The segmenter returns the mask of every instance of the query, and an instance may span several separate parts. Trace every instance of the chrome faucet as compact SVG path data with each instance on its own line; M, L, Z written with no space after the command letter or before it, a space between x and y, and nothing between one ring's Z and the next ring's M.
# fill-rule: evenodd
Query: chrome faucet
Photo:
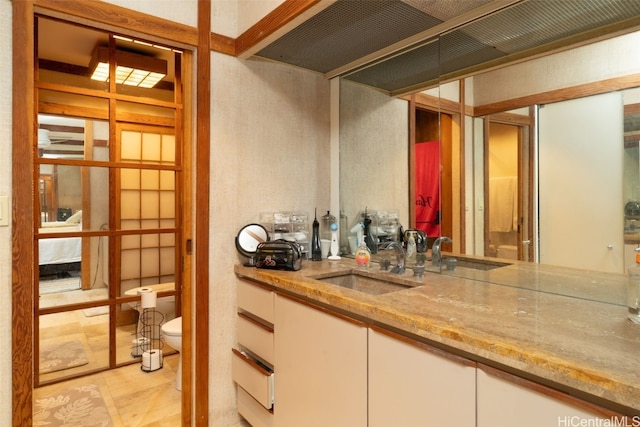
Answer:
M403 274L405 270L405 253L401 244L395 241L389 244L386 248L387 250L392 248L395 250L396 260L396 265L391 269L391 273Z
M442 263L441 247L441 243L451 243L452 241L450 237L443 236L436 239L433 244L432 249L432 265L440 267Z

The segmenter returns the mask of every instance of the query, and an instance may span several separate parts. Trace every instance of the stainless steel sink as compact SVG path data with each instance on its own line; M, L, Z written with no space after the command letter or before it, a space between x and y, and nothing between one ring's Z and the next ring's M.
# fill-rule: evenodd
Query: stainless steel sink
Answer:
M314 277L316 280L374 295L378 295L407 289L413 286L380 278L368 276L354 272L342 272L342 273L325 276Z

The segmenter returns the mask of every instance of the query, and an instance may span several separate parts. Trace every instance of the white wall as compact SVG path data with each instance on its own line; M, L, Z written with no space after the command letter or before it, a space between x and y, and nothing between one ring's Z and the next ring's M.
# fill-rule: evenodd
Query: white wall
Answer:
M578 85L638 73L640 68L637 56L632 54L640 43L640 31L574 49L481 74L473 77L473 105L484 105L496 102ZM606 58L594 62L593 58Z
M6 94L3 98L5 102L0 103L0 172L0 195L11 195L11 175L12 167L11 162L12 118L11 114L12 108L11 100L12 86L12 4L10 0L0 0L0 27L2 31L2 37L0 37L0 51L4 52L3 58L0 62L0 93ZM11 268L12 264L11 247L11 226L7 227L0 227L0 348L6 349L0 353L0 395L4 396L0 403L0 425L11 426L11 414L12 406L10 397L12 392L11 381L11 303L12 299L11 286Z

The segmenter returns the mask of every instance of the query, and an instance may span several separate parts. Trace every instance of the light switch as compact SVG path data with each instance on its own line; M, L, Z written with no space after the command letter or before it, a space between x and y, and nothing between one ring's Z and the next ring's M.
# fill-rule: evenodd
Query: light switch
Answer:
M9 224L9 200L8 196L0 196L0 226L8 226Z

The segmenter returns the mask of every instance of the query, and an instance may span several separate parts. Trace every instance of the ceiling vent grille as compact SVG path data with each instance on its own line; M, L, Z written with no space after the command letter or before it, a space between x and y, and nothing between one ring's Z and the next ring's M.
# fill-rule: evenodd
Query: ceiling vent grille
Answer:
M488 67L548 51L616 31L633 29L640 26L640 0L522 0L463 25L446 22L463 14L472 15L484 6L491 7L491 0L459 1L394 0L372 1L339 0L324 10L257 53L258 56L327 74L340 74L345 78L379 88L393 95L415 91L436 83L440 77L451 78ZM337 71L368 55L374 54L394 44L398 46L411 37L415 37L399 52L388 53L350 71ZM420 41L421 33L430 34Z
M256 56L290 64L323 73L330 71L440 24L441 20L400 0L369 1L351 0L339 0L257 53ZM490 0L450 2L459 4L455 9L437 10L433 12L445 17L471 8ZM411 3L424 5L430 4L434 5L439 2L414 1Z

